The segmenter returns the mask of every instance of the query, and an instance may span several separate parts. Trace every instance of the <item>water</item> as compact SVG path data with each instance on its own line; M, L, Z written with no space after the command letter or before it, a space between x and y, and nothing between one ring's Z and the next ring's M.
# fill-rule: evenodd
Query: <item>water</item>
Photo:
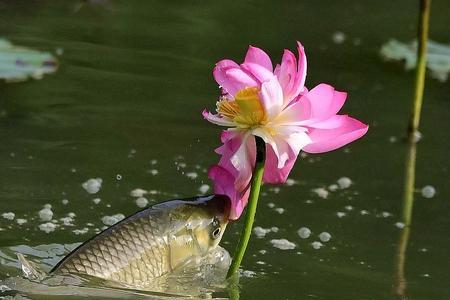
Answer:
M219 91L210 73L215 62L225 57L241 60L249 43L263 47L278 62L284 47L294 48L297 38L305 45L308 57L308 88L325 81L350 94L344 110L371 125L367 136L348 147L328 154L302 156L292 172L290 184L276 189L267 185L263 189L255 226L280 229L259 239L254 233L244 262L240 299L397 299L396 292L402 283L398 270L402 260L397 255L405 228L400 229L405 165L407 146L403 143L412 95L413 72L404 72L402 64L383 62L379 55L380 46L392 38L407 42L414 38L417 9L409 0L366 2L347 0L337 2L299 1L267 2L248 1L236 3L221 1L200 3L149 1L107 1L103 4L83 5L76 1L0 1L0 34L19 45L60 53L60 70L37 81L0 85L0 214L14 212L14 219L0 217L0 247L2 251L12 246L63 245L84 241L103 228L102 217L120 214L128 215L140 209L130 192L143 188L149 204L175 197L186 197L211 192L205 169L219 158L212 151L219 145L218 128L203 120L200 113L204 107L213 108ZM450 295L448 254L450 250L449 164L448 159L450 121L449 85L428 77L421 126L422 138L418 146L414 211L404 263L406 290L409 299L448 299ZM448 2L434 1L430 37L439 42L448 43ZM240 231L240 223L228 225L222 245L232 253ZM81 185L91 178L102 178L101 190L90 195ZM2 259L0 274L19 274L15 260ZM271 241L283 239L296 244L295 249L281 250L272 246ZM52 221L41 221L38 214L45 204L51 204ZM322 232L327 232L333 237L316 250L314 246ZM437 191L432 198L423 198L421 188L430 185ZM303 240L296 232L301 226L311 229L311 236ZM352 184L343 190L338 187L338 179L349 178ZM229 292L218 290L212 297L227 297ZM56 227L48 233L38 228L46 223L45 228ZM73 212L72 222L60 221ZM282 215L275 208L284 208Z

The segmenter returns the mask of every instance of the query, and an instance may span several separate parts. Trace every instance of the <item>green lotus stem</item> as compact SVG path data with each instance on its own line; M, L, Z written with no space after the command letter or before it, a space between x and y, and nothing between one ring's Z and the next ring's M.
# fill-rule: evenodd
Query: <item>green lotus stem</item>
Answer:
M251 234L255 216L264 171L265 153L265 142L259 137L255 137L256 145L256 160L251 183L251 188L244 222L244 226L230 267L227 274L227 279L234 275L238 271L246 250Z
M410 123L409 131L409 135L414 136L418 132L423 98L425 78L427 47L429 24L430 8L431 0L420 0L420 10L418 28L417 62L416 69L415 87L413 108Z

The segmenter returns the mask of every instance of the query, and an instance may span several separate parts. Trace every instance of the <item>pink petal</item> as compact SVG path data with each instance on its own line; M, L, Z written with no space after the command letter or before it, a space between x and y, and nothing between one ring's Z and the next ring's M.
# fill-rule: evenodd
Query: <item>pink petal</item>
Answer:
M269 119L276 117L280 113L283 103L283 95L281 87L276 77L277 76L273 76L269 81L265 82L261 85L261 93L260 91L261 102Z
M298 84L300 88L300 93L304 87L306 79L307 71L307 61L306 56L303 45L299 42L297 40L297 47L299 55L299 59L298 68L297 73L298 71L298 78L299 82Z
M273 78L273 73L264 67L260 65L252 63L243 63L240 67L249 73L250 73L260 82L264 82L270 80L272 76Z
M242 213L243 210L247 204L249 194L249 190L248 186L245 190L240 191L236 189L234 183L235 179L231 173L223 167L215 165L209 169L208 173L208 177L213 180L214 184L214 194L224 195L228 196L231 202L231 209L230 213L229 218L233 220L238 219Z
M342 107L345 102L348 93L335 91L333 87L327 84L320 84L314 88L307 93L302 96L305 97L310 101L311 105L311 118L314 119L323 120L328 118L336 114Z
M266 155L265 168L263 177L263 181L266 183L277 184L284 183L288 177L289 174L296 160L297 156L292 153L293 152L289 153L289 159L285 162L284 167L280 169L278 168L277 157L275 153L270 145L266 145Z
M245 58L244 63L251 63L259 65L271 72L273 71L273 68L272 63L270 58L264 51L259 48L253 46L249 46L249 48L246 54Z
M303 148L304 151L310 153L321 153L331 151L341 147L361 137L366 133L368 129L367 125L353 118L346 116L340 119L340 126L336 128L332 129L311 129L309 133L312 143L308 145Z
M203 110L202 114L205 119L214 124L216 124L222 126L232 127L236 125L234 122L225 117L218 116L217 114L212 114L208 111L206 109L204 110Z
M241 89L247 87L255 86L259 86L259 83L251 76L242 70L241 70L239 65L234 62L230 60L222 60L217 63L213 71L213 75L217 83L229 94L233 96Z
M296 58L292 52L286 49L283 55L281 65L277 65L275 69L275 74L279 78L280 84L283 90L284 100L284 105L287 105L304 90L304 86L306 77L306 72L307 66L306 57L303 46L297 41L298 47L299 57L298 64Z
M275 120L277 123L285 125L299 125L299 126L310 123L309 121L311 117L311 105L309 101L306 97L298 97L296 101L292 101L290 105L285 108L277 117Z

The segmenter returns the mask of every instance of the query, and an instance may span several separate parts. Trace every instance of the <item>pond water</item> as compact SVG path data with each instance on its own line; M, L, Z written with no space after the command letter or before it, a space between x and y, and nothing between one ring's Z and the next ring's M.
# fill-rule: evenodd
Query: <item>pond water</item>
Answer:
M329 154L301 156L293 171L288 186L264 186L255 225L262 227L253 236L243 264L240 292L241 299L397 299L399 293L411 299L450 299L450 201L450 164L447 157L450 144L450 86L427 77L421 128L423 137L417 147L416 188L414 208L407 247L401 256L405 235L401 222L406 163L408 148L404 141L413 93L414 72L405 72L401 64L383 62L379 55L380 47L391 38L407 41L414 39L418 8L410 1L239 1L215 1L199 3L180 1L0 1L0 35L18 45L61 53L59 71L40 80L8 84L0 83L0 214L13 212L0 219L0 279L21 274L15 261L9 259L12 249L40 249L53 246L64 252L65 246L86 240L103 226L102 217L118 214L128 215L140 209L130 192L139 187L150 192L145 195L150 204L176 197L187 197L210 192L206 169L219 158L212 151L219 145L218 128L203 120L200 113L204 107L212 109L219 92L211 74L214 63L224 57L242 60L248 44L261 46L278 62L284 47L294 50L296 40L302 40L308 55L308 88L325 81L350 94L344 110L369 124L369 134L349 146ZM448 1L433 1L430 38L448 44ZM241 228L239 221L229 226L221 244L232 254ZM57 227L47 234L38 213L46 204L51 204ZM97 194L88 194L81 184L91 178L102 178L102 186ZM421 188L430 185L437 191L432 198L422 197ZM73 212L73 227L59 220ZM213 297L228 297L227 291L217 291Z

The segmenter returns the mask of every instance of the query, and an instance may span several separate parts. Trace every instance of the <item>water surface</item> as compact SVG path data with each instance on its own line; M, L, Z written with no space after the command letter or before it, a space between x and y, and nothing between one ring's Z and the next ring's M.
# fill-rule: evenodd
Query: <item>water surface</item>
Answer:
M241 299L396 299L398 247L402 231L396 223L401 221L406 145L403 141L412 95L413 72L406 73L400 64L383 63L378 54L381 45L391 38L408 41L414 38L417 9L409 0L366 2L347 0L337 1L255 1L198 3L182 1L107 1L100 5L81 5L75 1L0 1L0 34L16 44L51 51L62 50L58 72L39 81L0 85L0 213L13 212L16 220L0 219L0 249L21 245L61 245L84 241L103 227L102 216L120 213L128 215L139 209L130 193L135 187L152 191L146 196L150 204L176 197L188 197L205 192L206 169L219 158L212 151L219 145L218 128L203 120L200 113L204 107L212 109L219 92L211 74L214 63L224 57L242 60L248 44L261 46L278 62L284 47L294 49L296 40L301 40L306 48L308 59L308 88L325 81L350 94L344 111L370 124L369 134L350 146L332 153L301 157L291 175L292 185L276 188L264 186L255 225L265 228L278 227L263 238L253 237L243 265L244 275L241 279ZM416 177L417 189L431 184L438 192L429 200L417 193L405 265L406 293L410 299L446 299L450 297L449 276L450 226L448 149L450 145L450 87L428 77L421 128L423 138L418 146ZM440 42L448 42L448 2L434 1L432 7L431 37ZM74 226L64 226L60 220L56 231L49 233L39 230L38 210L50 203L56 220L74 212ZM325 200L313 189L330 187L341 177L349 177L353 183L349 188L330 191ZM222 245L232 253L240 231L240 223L229 225ZM88 178L103 179L102 189L95 195L88 194L81 186ZM19 273L13 262L0 257L2 278ZM295 250L281 250L272 246L271 239L286 239L296 244ZM330 233L332 239L317 250L311 245L322 231ZM301 239L296 232L301 227L307 227L313 232L308 239ZM346 37L341 44L332 40L337 31ZM17 225L17 218L27 219L28 223ZM226 297L228 293L221 291L213 296ZM76 228L87 233L75 235ZM94 198L102 199L97 205Z

